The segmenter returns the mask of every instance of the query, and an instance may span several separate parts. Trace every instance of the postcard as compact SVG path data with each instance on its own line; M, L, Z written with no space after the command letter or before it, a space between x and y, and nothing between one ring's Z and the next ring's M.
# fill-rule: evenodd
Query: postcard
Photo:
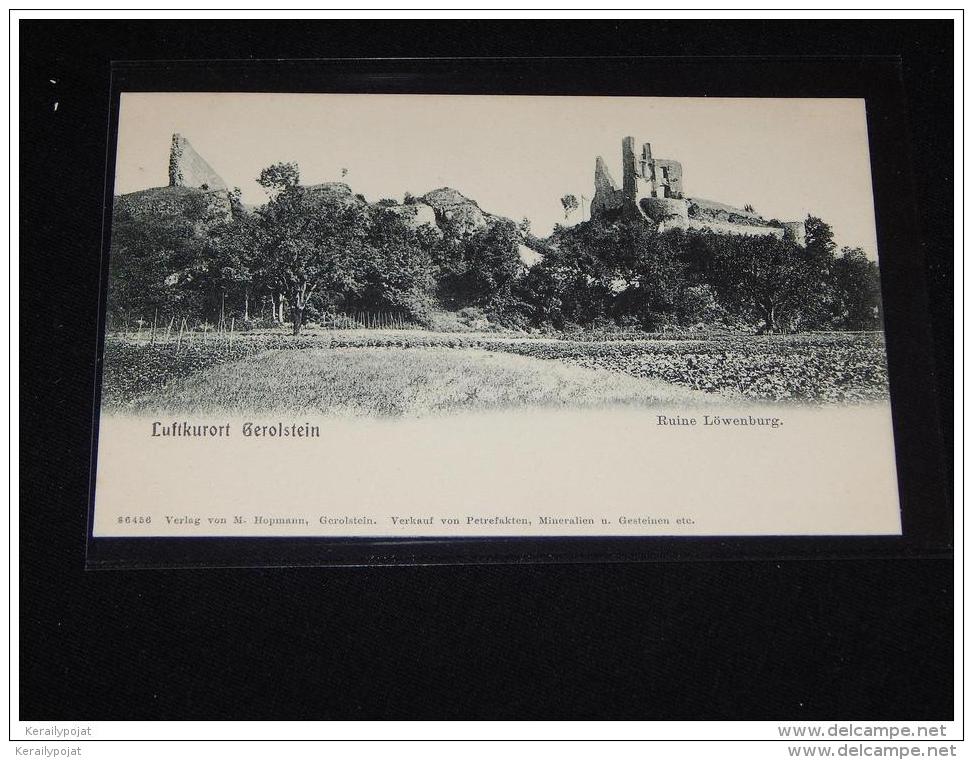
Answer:
M901 534L864 100L243 93L125 93L121 94L115 166L92 535L98 537L876 536Z

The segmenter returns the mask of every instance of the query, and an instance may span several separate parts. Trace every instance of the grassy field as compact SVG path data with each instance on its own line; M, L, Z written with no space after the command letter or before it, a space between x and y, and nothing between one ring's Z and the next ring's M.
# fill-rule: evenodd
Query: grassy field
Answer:
M490 333L481 334L359 330L309 333L298 338L271 332L217 336L205 340L153 343L114 334L107 339L104 363L103 405L109 410L209 413L292 410L327 414L396 416L524 407L640 405L666 406L733 401L840 403L860 403L888 398L887 376L882 336L843 334L762 337L724 336L689 339L660 336L606 340Z
M427 414L529 407L593 407L621 404L664 406L707 401L701 394L659 381L645 381L608 372L518 356L473 349L383 348L312 348L298 351L275 349L221 364L168 383L163 389L133 398L127 408L138 412L179 410L184 413L211 415L232 412L296 412L339 415L418 416Z

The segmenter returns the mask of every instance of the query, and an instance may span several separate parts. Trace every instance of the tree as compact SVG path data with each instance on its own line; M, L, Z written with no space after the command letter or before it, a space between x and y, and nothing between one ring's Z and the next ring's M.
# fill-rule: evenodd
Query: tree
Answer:
M256 219L248 214L241 214L213 228L207 238L205 247L211 282L211 292L221 294L219 309L222 317L223 299L228 293L234 304L242 303L242 319L250 320L250 306L255 289L264 284L265 274L256 244L257 236Z
M570 228L558 227L549 239L550 246L541 265L560 286L559 296L564 319L579 324L587 324L611 317L633 319L650 329L673 316L680 291L684 284L686 266L677 256L683 239L674 233L659 233L648 225L623 223L609 224L597 219L580 223Z
M815 310L815 299L821 297L815 287L815 271L806 252L796 245L772 236L723 236L715 244L714 283L721 301L734 315L759 321L761 331L774 332L798 329L809 312Z
M256 242L269 278L287 298L294 336L300 333L311 298L322 289L342 292L355 286L355 263L363 247L365 228L361 209L357 206L344 204L338 199L327 195L311 195L298 183L299 173L295 164L276 164L262 171L258 183L277 194L257 213Z
M208 264L206 247L211 228L220 223L218 213L203 195L188 194L183 200L178 213L139 212L117 203L114 210L109 265L108 311L115 317L125 320L136 317L151 317L154 312L169 313L176 311L203 312Z
M359 289L351 297L357 306L370 310L404 312L412 319L421 322L427 319L431 305L430 296L434 280L434 267L430 253L439 237L426 227L412 228L397 213L382 209L370 216L365 242L360 259Z
M836 325L842 328L852 330L865 330L878 329L881 324L881 299L879 269L876 262L869 260L861 248L843 247L832 268L835 297L832 306Z
M537 325L549 324L559 329L564 326L564 313L562 296L563 284L550 266L542 264L531 268L524 277L516 282L514 288L514 295L525 307L525 311L530 321Z
M806 240L804 250L806 259L810 268L809 275L812 279L811 287L817 296L808 305L815 307L808 309L806 322L808 327L827 327L833 310L832 303L835 297L833 289L832 267L835 261L836 249L832 227L821 219L809 214L805 221L805 230Z
M566 194L561 198L561 202L564 209L565 219L567 219L571 213L579 208L579 202L575 195L571 194Z
M279 162L262 170L256 181L270 194L274 194L287 191L300 185L300 174L298 165L293 162Z
M616 315L633 317L647 329L656 329L667 322L676 319L680 295L686 283L686 267L679 259L678 253L682 240L679 234L660 233L644 224L620 225L620 238L609 259L614 262L618 278L627 284L625 289L619 293L616 306Z
M709 284L687 285L679 294L676 306L677 315L680 323L684 325L692 325L700 323L710 323L721 321L725 314L716 300L714 292Z
M818 217L809 214L804 221L806 239L805 248L813 258L825 262L829 262L834 259L836 247L832 227Z
M508 219L497 218L489 220L488 224L450 246L450 251L461 253L461 259L451 261L452 272L446 274L444 285L450 301L457 306L478 306L491 308L503 313L509 306L512 285L523 270L518 253L519 240L516 225Z
M239 187L235 187L231 190L227 192L231 207L231 212L234 217L240 217L246 214L246 208L242 199L242 192Z
M205 270L203 263L203 240L194 226L181 217L143 216L129 219L117 219L113 224L109 265L108 311L115 317L126 321L131 318L151 316L156 310L166 314L178 309L198 307L196 280Z

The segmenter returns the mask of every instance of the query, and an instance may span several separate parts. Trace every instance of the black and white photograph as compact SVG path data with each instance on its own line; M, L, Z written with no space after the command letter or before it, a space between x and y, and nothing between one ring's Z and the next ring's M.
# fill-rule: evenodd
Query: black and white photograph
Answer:
M854 99L636 98L218 93L123 93L121 100L110 234L95 535L637 535L896 534L900 531L864 101Z
M964 622L962 472L962 367L953 361L962 341L962 64L961 11L676 10L204 10L11 11L11 314L12 346L10 563L9 742L18 754L51 757L211 757L224 744L236 758L290 756L325 742L370 756L378 742L430 760L462 750L536 755L538 740L563 753L647 746L661 758L721 754L734 758L962 755Z

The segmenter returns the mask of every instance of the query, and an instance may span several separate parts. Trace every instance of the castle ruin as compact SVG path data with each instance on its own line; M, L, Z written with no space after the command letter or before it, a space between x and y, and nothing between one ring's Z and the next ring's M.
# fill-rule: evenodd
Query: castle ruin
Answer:
M595 192L590 209L592 218L642 220L652 223L660 230L677 229L704 229L721 234L770 235L805 245L804 222L781 222L765 219L753 211L684 195L682 164L676 160L653 158L650 142L643 144L640 152L636 153L634 137L628 136L622 142L623 178L621 189L616 183L601 156L596 157L594 178Z
M150 188L129 193L116 197L116 211L129 216L186 217L198 218L202 209L207 218L228 221L233 217L233 204L226 184L210 165L196 152L188 141L179 134L173 134L169 154L169 186Z
M177 133L172 136L169 161L169 187L186 187L209 191L224 191L228 190L224 181L215 171L194 149L187 139Z

